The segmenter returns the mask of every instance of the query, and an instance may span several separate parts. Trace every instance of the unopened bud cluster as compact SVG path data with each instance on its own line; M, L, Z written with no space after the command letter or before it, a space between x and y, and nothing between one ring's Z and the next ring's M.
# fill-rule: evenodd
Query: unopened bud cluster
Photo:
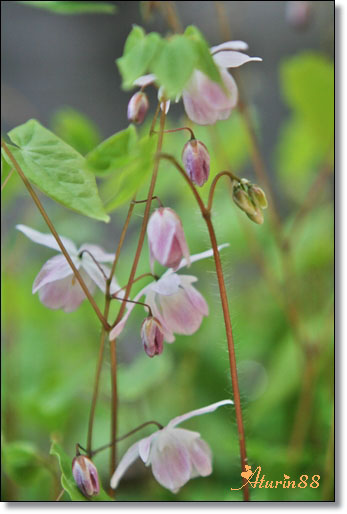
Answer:
M267 208L267 202L265 194L261 188L245 179L243 179L239 182L234 179L233 186L233 199L237 206L244 211L251 220L258 224L262 224L264 220L262 210Z

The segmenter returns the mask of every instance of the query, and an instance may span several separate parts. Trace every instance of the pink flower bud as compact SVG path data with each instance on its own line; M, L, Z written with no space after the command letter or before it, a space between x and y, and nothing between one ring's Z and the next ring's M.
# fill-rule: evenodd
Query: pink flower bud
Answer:
M134 122L138 124L142 123L144 119L148 109L149 105L148 99L146 94L140 91L132 96L129 102L128 106L127 115L129 120Z
M147 232L150 250L151 266L153 270L153 261L156 260L163 266L177 269L182 257L186 258L188 265L190 264L189 252L180 218L172 209L168 208L160 207L150 217L147 228Z
M161 354L163 350L163 346L164 336L160 322L156 318L152 317L147 317L144 321L141 328L141 337L145 352L149 357L153 357Z
M72 464L72 471L74 479L79 489L80 489L84 496L89 497L96 496L99 492L99 481L97 469L91 460L87 457L83 455L79 455L73 459Z
M182 160L186 171L192 182L200 186L201 186L208 180L210 168L210 157L207 149L204 143L194 139L189 140L184 147L182 154Z

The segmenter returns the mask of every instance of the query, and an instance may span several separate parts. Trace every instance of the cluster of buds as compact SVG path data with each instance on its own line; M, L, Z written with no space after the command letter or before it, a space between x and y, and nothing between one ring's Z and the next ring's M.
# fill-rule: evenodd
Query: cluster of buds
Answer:
M92 497L98 494L100 490L98 474L97 469L91 460L87 457L83 455L77 455L72 462L72 473L75 481L82 494L88 498Z
M241 179L241 182L234 180L233 183L233 199L237 206L246 213L251 220L258 224L262 224L264 220L262 210L267 208L267 202L265 194L263 190L246 179Z

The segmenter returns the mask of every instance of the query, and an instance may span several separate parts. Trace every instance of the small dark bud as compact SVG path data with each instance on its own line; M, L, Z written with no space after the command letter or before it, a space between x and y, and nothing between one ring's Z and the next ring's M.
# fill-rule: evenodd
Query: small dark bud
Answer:
M194 184L201 186L208 180L210 169L210 157L207 148L204 143L195 139L191 139L191 140L187 142L183 149L182 155L182 159L184 167L188 175Z
M149 104L147 96L144 92L139 91L132 96L129 102L128 106L127 115L129 120L138 124L142 123L148 110Z
M84 496L89 497L94 496L98 494L100 489L99 485L99 481L97 469L91 460L87 457L83 455L79 455L74 458L72 462L72 471L74 479L79 489L80 489Z
M141 337L145 352L149 357L153 357L161 354L163 350L163 346L164 336L160 322L154 317L149 316L145 319L142 325L141 330Z

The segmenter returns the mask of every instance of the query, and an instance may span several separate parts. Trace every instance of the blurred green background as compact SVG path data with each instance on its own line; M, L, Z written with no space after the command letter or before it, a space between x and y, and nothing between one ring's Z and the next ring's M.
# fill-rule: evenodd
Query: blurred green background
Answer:
M233 203L226 182L217 187L213 215L219 243L231 243L222 253L236 346L249 461L254 470L259 464L268 480L282 480L285 473L298 482L300 475L321 475L318 489L251 489L253 501L333 500L333 257L333 100L334 89L333 48L333 2L314 3L306 27L286 29L299 48L265 64L271 68L281 116L250 101L251 118L265 160L280 222L278 233L286 244L279 247L268 210L262 226L254 225ZM13 228L20 222L47 233L44 223L17 176L12 176L2 193L3 249L2 272L3 324L2 393L3 501L55 500L61 490L57 461L49 455L50 437L55 436L72 459L76 442L85 443L100 331L96 316L86 301L72 314L47 310L31 292L34 277L53 252L30 242ZM194 263L188 273L198 276L197 286L209 304L210 314L192 337L177 336L174 345L166 345L161 356L150 360L142 350L139 334L143 308L134 309L130 322L118 342L119 376L119 436L151 418L164 424L174 416L232 396L225 334L213 259ZM199 431L212 448L214 471L210 477L193 479L175 495L162 488L140 461L132 466L117 490L117 501L242 500L242 493L229 490L239 486L239 450L234 408L223 408L212 414L190 420L183 427ZM254 172L249 132L242 114L236 110L228 120L213 127L194 127L195 135L207 145L211 155L211 180L218 171L228 168L265 188ZM182 220L192 255L210 248L207 232L191 193L169 163L161 164L156 191L164 204L175 208ZM115 249L128 206L113 212L109 226L75 214L40 195L59 233L73 239L78 244L85 242L102 244L110 253ZM75 106L46 110L47 126L84 155L110 133ZM94 446L105 444L110 439L110 368L107 344L94 432ZM116 274L121 285L126 283L137 241L144 205L137 205ZM232 34L237 24L232 8L257 23L251 5L281 4L285 24L285 2L224 2ZM260 63L235 76L249 100L249 81L263 81ZM179 159L187 135L178 133L165 136L164 150ZM317 31L315 5L324 4L329 14L324 31ZM95 457L100 476L107 487L108 451ZM148 251L145 243L137 273L148 272ZM119 456L137 439L138 434L119 444ZM169 114L168 126L175 127L188 122L177 118ZM116 108L125 112L128 94L123 93L119 102ZM121 1L113 23L117 26L124 5ZM138 2L132 2L134 18L139 16ZM262 50L254 49L250 54L267 58ZM260 27L265 39L270 22ZM182 14L184 25L196 21ZM133 294L144 285L146 279L133 287ZM145 198L147 184L137 196ZM247 32L236 36L249 41ZM152 23L161 23L160 12ZM305 39L311 30L312 45ZM201 191L206 199L208 184ZM128 12L128 29L133 20ZM2 171L2 183L9 170ZM102 307L102 295L95 296ZM139 437L152 433L144 429ZM149 122L139 130L148 131ZM101 193L109 187L101 184ZM224 38L215 34L217 42Z

